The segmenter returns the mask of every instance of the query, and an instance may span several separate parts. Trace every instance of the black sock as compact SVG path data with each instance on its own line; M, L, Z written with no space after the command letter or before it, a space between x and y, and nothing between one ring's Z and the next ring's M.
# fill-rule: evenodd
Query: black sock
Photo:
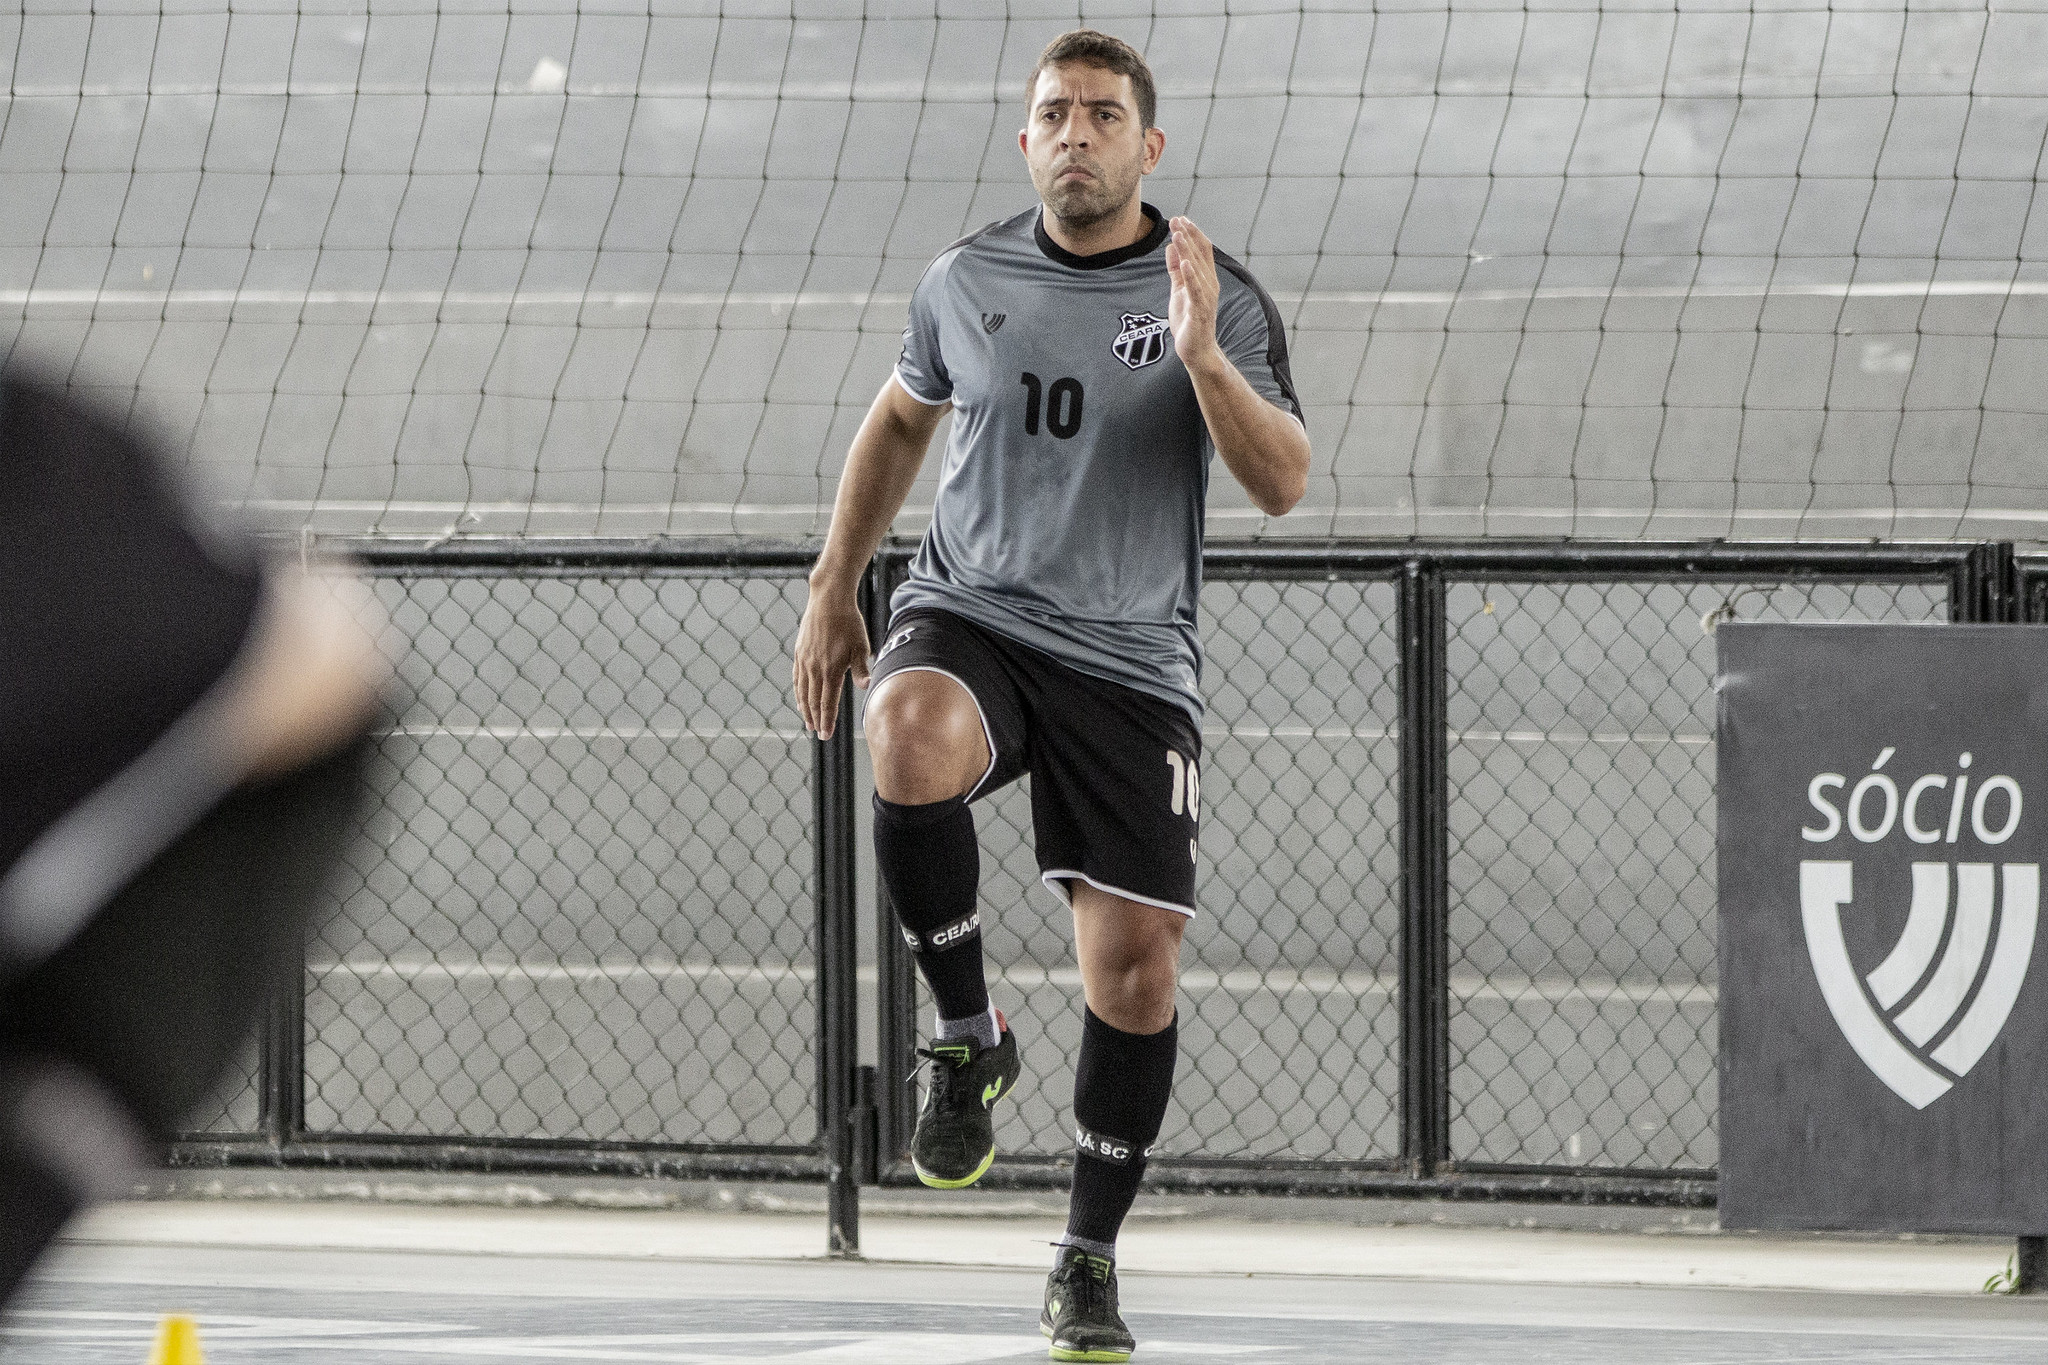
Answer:
M1129 1034L1108 1024L1084 1008L1083 1038L1076 1070L1074 1101L1077 1146L1066 1239L1094 1251L1113 1246L1140 1184L1151 1145L1156 1141L1166 1112L1177 1059L1177 1018L1158 1034Z
M875 796L873 803L877 875L893 906L919 968L933 994L941 1020L959 1020L986 1014L989 1008L978 909L979 856L973 816L963 797L922 805L900 805Z

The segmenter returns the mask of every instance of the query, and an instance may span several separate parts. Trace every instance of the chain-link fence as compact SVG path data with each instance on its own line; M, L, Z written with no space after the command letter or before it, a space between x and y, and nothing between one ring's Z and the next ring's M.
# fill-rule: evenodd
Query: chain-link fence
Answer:
M1383 1188L1476 1174L1574 1175L1618 1191L1702 1198L1716 1157L1713 627L1719 619L1932 621L1980 615L1985 567L1968 549L1809 553L1616 547L1612 554L1419 548L1314 556L1252 551L1214 555L1203 602L1207 663L1201 905L1183 953L1181 1067L1154 1169L1161 1181L1238 1187ZM1065 907L1038 888L1025 793L1012 789L979 806L992 995L1017 1027L1027 1075L998 1134L1004 1159L993 1180L1062 1181L1081 994ZM899 954L893 978L918 1004L899 1013L899 1048L930 1019L929 1000ZM914 1093L908 1069L882 1056L883 1095L897 1105L895 1135L907 1133ZM1432 764L1441 775L1403 783L1403 763ZM1409 876L1403 848L1440 871ZM1430 728L1428 743L1403 743L1403 724Z
M1399 666L1393 584L1383 575L1375 579L1306 582L1211 580L1204 590L1207 716L1203 729L1201 847L1205 873L1184 945L1180 1011L1182 1059L1158 1152L1246 1160L1370 1161L1399 1156ZM1071 1151L1072 1064L1081 1034L1080 981L1068 909L1042 885L1031 845L1028 777L976 807L984 855L984 936L993 1002L1008 1015L1019 1040L1024 1073L998 1128L1001 1152L1056 1157ZM926 1029L933 1010L919 982L918 1017Z
M1203 602L1207 655L1200 903L1183 958L1181 1070L1154 1171L1161 1182L1222 1187L1429 1188L1529 1175L1697 1199L1716 1160L1712 624L1716 618L1905 621L1996 618L1996 556L1979 547L1708 547L1214 546ZM851 947L859 790L851 727L832 745L805 736L788 697L788 657L804 598L802 549L458 543L374 549L368 562L399 656L405 699L384 744L376 809L295 992L180 1154L187 1161L435 1162L906 1179L911 1044L930 1018L885 906L874 905L873 1075L858 1066ZM1081 995L1066 908L1038 883L1023 784L978 805L992 992L1024 1043L1025 1079L1002 1115L997 1183L1061 1182ZM908 548L893 546L872 578L873 626Z
M1940 621L1950 614L1946 583L1453 582L1446 593L1448 713L1450 1158L1465 1165L1708 1171L1716 1164L1715 747L1713 618L1725 605L1749 621Z
M540 554L499 564L438 563L430 553L370 561L400 671L402 703L380 749L373 814L338 887L339 901L308 952L301 1004L302 1093L287 1125L299 1139L400 1139L809 1154L820 1148L811 742L786 701L787 654L803 604L803 555L791 551L756 563L559 566ZM253 1074L203 1118L214 1132L255 1130L262 1088Z
M793 577L399 578L378 579L379 596L404 640L411 705L388 741L375 830L354 888L311 952L306 1006L308 1131L805 1147L815 1142L808 743L776 700L775 674L802 608L802 584Z

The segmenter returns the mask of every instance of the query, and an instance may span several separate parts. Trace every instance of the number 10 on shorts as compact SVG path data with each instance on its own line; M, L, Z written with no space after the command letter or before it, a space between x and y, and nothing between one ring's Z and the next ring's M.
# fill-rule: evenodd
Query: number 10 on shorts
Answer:
M1165 756L1171 775L1170 808L1174 815L1187 814L1191 821L1199 821L1200 782L1198 762L1193 758L1168 750ZM1191 837L1189 844L1191 862L1197 857L1197 842Z

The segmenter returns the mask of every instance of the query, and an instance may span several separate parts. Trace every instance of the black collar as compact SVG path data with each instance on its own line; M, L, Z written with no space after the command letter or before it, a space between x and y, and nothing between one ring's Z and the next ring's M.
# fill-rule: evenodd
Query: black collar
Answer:
M1062 265L1081 270L1096 270L1108 268L1156 251L1169 237L1169 229L1159 210L1149 204L1141 203L1141 210L1152 223L1150 232L1139 241L1123 247L1090 255L1078 255L1064 249L1049 236L1043 224L1044 211L1042 207L1034 222L1034 235L1037 246L1046 257Z

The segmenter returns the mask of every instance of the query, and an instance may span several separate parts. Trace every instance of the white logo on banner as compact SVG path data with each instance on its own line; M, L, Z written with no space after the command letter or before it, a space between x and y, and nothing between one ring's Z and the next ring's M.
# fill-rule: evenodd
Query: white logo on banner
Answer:
M1843 860L1807 860L1800 863L1800 908L1810 957L1823 997L1847 1040L1874 1075L1918 1110L1942 1096L1979 1061L2001 1032L2017 1000L2031 960L2039 914L2039 863L1912 862L1912 895L1905 928L1884 961L1860 979L1847 950L1840 911L1854 901L1854 864ZM1880 771L1896 750L1887 746L1848 796L1846 824L1855 841L1874 844L1898 829L1915 844L1958 843L1970 781L1968 773L1930 774L1911 783L1903 797L1893 779ZM2016 831L2023 806L2018 783L2002 774L1979 785L1968 826L1981 844L2003 844ZM1821 826L1801 829L1807 842L1831 842L1846 823L1826 794L1848 785L1842 774L1823 773L1808 784L1809 803L1825 817ZM1925 827L1918 820L1924 798L1946 790L1950 795L1948 819ZM1987 816L1987 798L1996 793L2004 797L2004 818L1994 828ZM1957 768L1967 770L1972 756L1963 754Z
M1907 926L1888 958L1864 979L1871 991L1867 997L1847 954L1839 909L1853 900L1853 865L1845 861L1801 862L1801 907L1809 953L1823 996L1848 1041L1877 1077L1916 1108L1925 1108L1972 1068L2000 1033L2015 1003L2031 957L2038 915L2039 864L2003 864L2003 903L1989 969L1977 983L1993 921L1994 877L2001 869L1985 862L1954 865L1957 894L1950 914L1950 864L1913 863L1914 892ZM1945 935L1949 945L1923 987L1904 1008L1890 1012L1920 981ZM1926 1046L1960 1015L1960 1020L1931 1051Z

